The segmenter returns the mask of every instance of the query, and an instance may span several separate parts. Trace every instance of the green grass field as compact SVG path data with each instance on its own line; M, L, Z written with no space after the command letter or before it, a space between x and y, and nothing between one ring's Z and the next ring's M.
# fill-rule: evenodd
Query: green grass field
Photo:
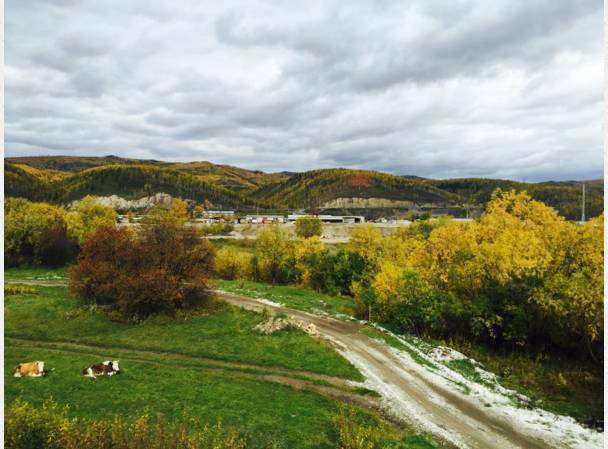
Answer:
M268 284L250 281L222 280L215 280L217 288L229 292L255 298L262 298L283 304L288 307L311 312L320 312L335 316L336 314L351 315L354 304L353 298L347 297L332 296L316 292L308 288L293 286L277 285L273 286Z
M251 329L263 319L261 315L219 302L184 320L176 322L168 317L153 317L137 325L110 321L98 310L67 297L65 286L29 285L23 293L18 290L5 297L5 401L7 405L18 398L38 405L51 398L61 405L70 405L70 414L94 419L110 419L117 414L127 418L139 416L145 411L172 420L195 417L199 422L213 424L220 420L223 426L246 433L252 444L263 445L273 441L280 448L335 448L336 437L332 420L345 403L296 384L303 379L321 385L331 385L315 376L324 375L337 379L362 379L361 374L326 343L294 329L268 336L260 335ZM376 427L384 422L388 440L400 441L403 448L434 448L428 438L385 422L376 413L357 407L359 423ZM119 358L122 374L109 378L88 379L82 376L82 367L109 358ZM17 281L62 279L66 270L28 269L5 272L5 279ZM13 378L10 371L18 362L43 359L51 372L43 378ZM294 384L285 385L264 376L268 373L294 379ZM350 392L365 397L374 394L362 388Z
M25 266L23 267L14 267L4 271L5 281L16 280L63 280L67 279L68 267L49 268L37 266Z
M121 364L122 373L118 376L94 379L84 378L81 373L82 367L94 361L93 357L67 352L49 352L43 349L6 346L5 354L5 400L7 404L18 397L38 405L50 396L62 404L69 404L73 415L91 418L111 418L116 412L125 417L135 417L147 409L153 416L159 413L168 418L178 419L183 416L196 416L203 422L215 423L219 418L228 427L236 428L250 435L252 441L260 445L269 440L281 443L282 447L330 447L331 435L331 418L337 411L337 402L312 392L298 391L289 387L273 383L246 379L230 374L211 374L191 369L178 369L165 366L154 366L122 359ZM56 369L43 378L14 378L10 376L10 368L22 360L45 360L49 368Z
M210 310L206 310L184 321L177 322L168 317L154 317L136 325L109 321L94 307L83 306L77 301L66 297L66 287L51 287L35 286L39 294L10 295L5 298L5 336L35 340L76 342L99 346L143 349L151 351L173 352L190 356L211 358L221 360L295 369L359 380L361 376L355 368L324 342L310 338L300 330L287 330L274 335L261 335L252 328L264 319L261 315L222 303L213 304Z

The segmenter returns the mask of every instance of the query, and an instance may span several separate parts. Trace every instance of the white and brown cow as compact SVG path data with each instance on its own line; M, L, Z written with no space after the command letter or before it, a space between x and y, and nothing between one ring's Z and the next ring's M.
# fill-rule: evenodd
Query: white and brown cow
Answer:
M83 375L86 377L90 377L95 378L98 376L111 376L120 372L120 370L117 359L112 361L106 361L96 364L91 365L83 370Z
M14 377L40 377L45 375L44 366L44 361L34 361L32 362L20 363L14 368L13 373Z

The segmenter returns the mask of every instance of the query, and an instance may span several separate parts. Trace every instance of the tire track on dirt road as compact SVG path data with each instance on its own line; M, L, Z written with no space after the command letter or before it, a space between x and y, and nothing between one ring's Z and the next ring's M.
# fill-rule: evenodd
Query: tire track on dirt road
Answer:
M260 312L265 308L277 313L284 313L305 323L312 323L316 326L318 333L333 342L339 351L365 375L369 382L368 386L382 394L386 407L399 418L443 438L459 447L481 449L538 449L571 447L565 442L557 440L550 432L522 427L519 423L494 413L477 400L432 380L425 369L412 360L397 356L390 346L361 334L362 324L355 322L339 321L325 316L315 315L276 304L218 290L217 296L232 304Z

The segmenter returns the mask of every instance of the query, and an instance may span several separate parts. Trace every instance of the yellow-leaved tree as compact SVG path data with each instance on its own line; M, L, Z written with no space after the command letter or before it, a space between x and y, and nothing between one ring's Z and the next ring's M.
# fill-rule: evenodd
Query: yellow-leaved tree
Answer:
M88 235L92 234L96 230L101 227L105 227L114 226L116 222L117 214L111 206L102 205L97 201L96 197L88 195L76 203L66 215L66 220L69 233L75 237L81 245Z
M575 346L579 344L586 349L592 358L596 358L595 352L601 351L601 341L604 330L603 324L604 296L603 282L604 276L604 218L603 214L582 225L571 223L566 224L558 235L559 241L555 243L556 250L542 284L534 290L530 300L540 307L544 318L551 325L552 339L565 346Z
M383 246L382 234L377 228L370 224L366 224L353 229L350 240L347 246L347 251L358 254L364 258L373 266L378 266L382 258Z
M252 263L259 267L263 277L274 284L278 282L285 282L290 276L288 259L292 256L292 245L282 229L277 225L271 225L260 232L257 237L256 244L256 254Z
M179 198L174 198L169 208L157 206L152 207L145 216L143 222L150 224L164 224L172 226L182 226L188 219L187 202Z
M303 240L296 245L294 253L295 256L296 268L299 274L301 283L309 286L318 287L314 281L314 274L321 274L319 264L326 250L325 245L319 236L316 235Z
M60 265L65 263L73 257L77 246L74 240L69 234L67 228L65 210L61 207L45 203L33 203L21 198L7 198L4 205L4 247L5 263L8 267L26 263L31 264Z
M236 248L231 246L227 246L219 249L216 254L215 259L215 271L221 278L230 280L239 279L246 279L251 268L251 255Z

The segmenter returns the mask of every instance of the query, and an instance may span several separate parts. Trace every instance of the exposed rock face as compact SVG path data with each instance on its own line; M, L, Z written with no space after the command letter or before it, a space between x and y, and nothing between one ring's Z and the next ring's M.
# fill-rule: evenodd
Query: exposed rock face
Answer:
M97 201L100 205L110 206L116 210L126 211L127 210L144 210L155 206L159 206L165 208L170 208L174 199L170 194L160 192L148 197L144 197L136 200L128 200L116 195L96 197ZM79 203L75 201L70 204L70 207Z
M390 208L394 207L401 208L411 208L415 206L414 202L402 200L395 200L383 198L371 198L351 197L353 198L340 197L325 203L320 207L327 208L342 208L346 209L351 208Z

